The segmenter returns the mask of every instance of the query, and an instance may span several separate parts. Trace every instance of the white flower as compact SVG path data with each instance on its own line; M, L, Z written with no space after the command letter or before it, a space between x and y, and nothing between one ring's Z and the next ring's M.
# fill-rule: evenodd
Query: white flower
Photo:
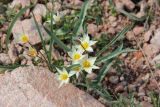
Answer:
M89 52L93 52L93 48L91 46L95 44L97 41L94 41L90 40L89 36L87 35L89 34L86 34L82 37L84 38L80 38L81 46L80 44L80 49L84 51L85 50Z
M99 67L94 65L95 61L96 61L96 57L90 57L89 59L87 54L81 62L82 69L83 69L88 73L92 73L92 69L99 69Z
M85 56L81 54L84 52L80 49L76 49L75 47L73 47L71 52L68 52L68 55L72 58L73 64L79 63L79 61Z
M60 87L64 84L65 84L69 83L70 79L70 78L73 74L68 73L66 69L64 67L63 70L61 70L57 68L56 68L58 72L58 76L57 74L58 78L58 80L61 81L60 86L58 87Z
M34 48L30 47L29 46L28 55L32 57L36 57L37 55L37 50Z
M80 66L76 66L71 69L71 74L74 74L72 75L76 74L77 79L79 75L82 70L82 67Z
M61 20L62 14L61 16L59 12L58 11L55 15L54 13L52 19L53 17L53 23L51 24L56 24L60 22ZM45 22L51 23L51 19Z
M17 35L16 39L15 37L15 41L16 43L20 43L24 44L29 42L29 36L26 34L19 34L21 35Z

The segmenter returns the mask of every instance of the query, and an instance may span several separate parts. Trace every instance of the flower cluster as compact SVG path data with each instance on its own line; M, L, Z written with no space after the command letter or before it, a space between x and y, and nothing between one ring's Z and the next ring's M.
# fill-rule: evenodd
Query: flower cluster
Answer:
M69 83L70 77L74 75L78 78L80 73L83 71L87 72L88 73L92 73L92 70L95 69L99 69L99 67L95 65L94 64L96 60L96 57L88 57L90 56L86 53L93 52L93 48L91 47L98 41L93 41L89 38L88 34L86 34L81 38L79 38L80 43L78 43L80 44L72 47L72 51L70 52L68 52L68 54L72 61L72 65L76 64L77 66L72 67L70 71L71 72L67 72L67 71L64 67L63 70L61 70L57 68L58 74L58 80L62 81L61 82L60 86L64 84Z
M36 57L37 55L37 51L34 47L33 49L33 45L32 47L29 41L30 40L28 35L27 34L23 34L19 36L17 37L19 38L16 38L18 43L25 44L29 43L29 46L30 44L27 54L28 52L28 55L32 57Z

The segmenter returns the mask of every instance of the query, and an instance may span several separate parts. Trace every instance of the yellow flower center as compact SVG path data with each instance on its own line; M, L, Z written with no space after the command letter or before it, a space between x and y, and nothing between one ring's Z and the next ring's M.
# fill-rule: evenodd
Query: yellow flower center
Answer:
M37 52L36 49L32 48L30 48L28 52L28 55L32 57L36 57L37 56Z
M73 57L74 60L79 60L81 56L79 53L75 53Z
M87 60L83 61L83 66L84 68L88 68L91 67L91 63Z
M80 72L80 67L78 66L76 67L75 67L72 69L76 72Z
M80 45L82 45L82 48L87 49L89 46L88 42L84 42Z
M20 40L22 43L26 43L29 42L29 37L28 36L24 34L24 36L23 34L20 38Z
M69 77L67 73L61 73L60 76L60 80L63 80L64 81L68 79Z

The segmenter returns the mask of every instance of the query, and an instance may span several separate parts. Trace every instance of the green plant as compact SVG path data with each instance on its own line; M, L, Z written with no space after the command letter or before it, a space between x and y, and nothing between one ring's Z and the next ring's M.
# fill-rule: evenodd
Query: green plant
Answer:
M150 93L149 94L149 95L151 99L152 103L154 106L155 107L160 107L160 94L152 92Z
M123 96L119 95L118 99L116 101L112 101L111 103L112 107L142 107L139 102L135 103L135 100L133 95L130 95L124 98Z
M130 30L131 30L134 25L134 23L125 27L122 31L117 34L112 40L107 42L103 48L96 54L96 56L90 54L90 52L94 52L92 47L90 47L96 43L96 41L92 41L85 31L86 24L85 23L85 19L87 15L87 11L89 7L89 0L86 0L83 5L81 10L76 18L73 17L76 15L74 15L70 17L65 17L59 18L58 15L54 16L55 15L52 11L49 15L49 26L45 26L45 28L46 32L50 35L50 39L46 42L43 37L43 34L40 29L37 21L36 21L34 13L32 13L37 30L39 34L40 40L41 38L42 49L44 50L45 54L45 56L43 53L39 52L43 57L42 61L43 60L51 71L56 72L57 70L58 74L59 80L64 81L61 83L68 83L70 78L73 84L84 87L87 90L91 90L95 92L100 96L110 101L114 99L107 89L105 89L102 83L111 66L115 65L115 60L120 54L134 51L136 50L128 49L124 49L123 44L122 42L119 47L113 48L113 50L106 55L102 56L100 56L116 43L124 38L124 35ZM69 65L65 65L59 61L60 62L54 62L52 59L52 54L53 48L55 45L59 47L62 51L68 55L72 61ZM34 7L34 5L32 5L22 9L15 17L11 23L7 33L6 44L7 48L9 43L12 29L17 19L28 9ZM20 36L22 37L21 41L29 43L31 47L30 48L32 49L29 49L30 55L36 57L37 51L39 50L35 50L33 45L29 42L29 38L25 35ZM93 68L94 69L99 69L97 68L101 68L98 73L97 71L97 76L98 77L93 80L88 80L86 77L87 73L92 73ZM61 35L70 35L70 43L71 44L67 45L58 37ZM67 24L67 22L68 18L74 19L70 26L67 25L63 26L60 25L64 23ZM80 56L82 56L82 59L75 63L75 60L79 59ZM87 71L85 72L81 72L81 76L79 77L80 70L81 71ZM83 29L84 33L80 33L81 29ZM47 43L49 46L48 50L46 47ZM77 69L78 73L71 73L76 71ZM12 67L12 65L11 68L15 68L19 66ZM75 77L80 78L80 80L76 79L77 78ZM81 36L78 35L83 35L83 39ZM75 74L74 76L72 75Z
M116 16L117 14L117 12L115 6L113 2L113 0L109 0L109 4L110 12L112 16Z

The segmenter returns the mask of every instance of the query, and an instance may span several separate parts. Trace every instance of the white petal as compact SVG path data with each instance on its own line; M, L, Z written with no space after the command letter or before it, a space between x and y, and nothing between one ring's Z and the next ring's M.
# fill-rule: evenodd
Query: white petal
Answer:
M99 67L94 65L91 67L94 69L99 69Z
M81 54L82 55L84 51L84 49L80 49L78 48L77 52ZM80 48L81 48L81 47L80 46Z
M84 60L88 59L88 54L86 54L86 56L85 54L81 60L80 59L80 64L82 64Z
M85 67L84 69L86 72L90 74L91 72L92 74L92 68L91 67L86 69Z
M59 74L57 73L56 72L55 77L58 81L59 79Z
M91 47L90 47L86 49L88 52L93 52L93 48Z
M75 74L76 74L76 72L72 70L72 72L71 70L69 74L72 76Z
M69 79L70 81L69 77L68 79L64 81L65 84L69 83Z
M76 74L76 78L78 78L80 73L81 72L77 72Z
M95 44L97 41L89 41L89 45L91 46Z
M86 55L82 55L80 60L84 58L85 56Z
M92 57L88 59L91 63L93 65L95 62L97 58L98 57Z
M64 83L62 80L58 88L60 88Z
M64 68L63 67L63 72L64 72L68 74L67 70Z
M73 71L69 73L69 77L73 76L75 73Z
M61 73L63 72L59 69L57 68L55 69L59 72L57 73Z
M90 38L89 38L88 34L86 34L83 36L84 40L84 41L89 42Z
M68 52L68 55L72 58L73 53L72 52Z
M77 51L81 53L83 53L85 51L81 45L77 45L76 48L77 46Z

